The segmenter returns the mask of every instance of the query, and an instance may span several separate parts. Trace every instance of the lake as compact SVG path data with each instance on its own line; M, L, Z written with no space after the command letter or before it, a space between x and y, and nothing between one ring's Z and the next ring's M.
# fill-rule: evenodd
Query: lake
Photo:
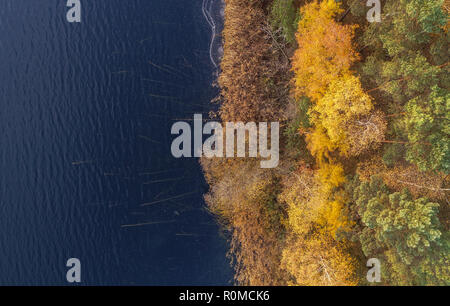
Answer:
M0 97L0 285L66 285L66 261L70 258L80 258L82 285L228 285L232 278L232 270L226 257L227 243L215 219L206 209L203 196L207 188L197 159L176 159L171 155L170 146L174 137L170 133L171 125L178 120L193 118L194 112L206 115L214 108L209 101L218 93L211 85L215 78L219 50L217 35L211 46L211 20L205 17L205 8L217 20L220 15L218 2L195 0L108 0L82 1L82 23L68 23L66 19L67 6L65 0L2 0L0 6Z

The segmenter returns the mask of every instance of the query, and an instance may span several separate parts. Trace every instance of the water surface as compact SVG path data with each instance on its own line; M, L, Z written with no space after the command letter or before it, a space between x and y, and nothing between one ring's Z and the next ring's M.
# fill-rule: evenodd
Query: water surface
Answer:
M226 244L213 217L206 211L202 196L207 187L196 159L174 159L170 153L170 127L175 120L192 118L194 112L207 114L211 108L209 101L217 92L210 86L214 77L214 68L209 55L211 28L203 17L201 0L106 0L82 1L82 24L69 24L65 18L67 9L63 0L1 0L0 8L0 285L65 285L66 259L73 257L81 259L83 284L96 285L205 285L227 285L232 277L226 256Z

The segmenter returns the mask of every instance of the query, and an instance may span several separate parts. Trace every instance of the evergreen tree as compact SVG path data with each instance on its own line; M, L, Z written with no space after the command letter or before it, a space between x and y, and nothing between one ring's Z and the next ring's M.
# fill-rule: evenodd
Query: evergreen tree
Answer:
M445 113L448 113L448 87L450 83L448 71L448 34L445 27L447 23L448 15L443 8L443 0L387 0L383 8L382 23L370 23L363 36L362 42L371 52L362 67L363 82L374 87L371 91L375 90L380 94L379 98L387 113L392 118L389 127L392 142L398 142L386 146L385 157L386 161L393 163L397 153L404 152L406 160L416 164L422 170L437 170L449 173L449 147L445 138L448 138L449 123ZM398 143L403 143L404 150L399 149Z
M450 260L449 237L448 232L444 233L438 217L439 204L431 202L425 198L413 199L407 191L391 193L379 177L373 177L370 182L361 182L356 178L349 190L353 190L353 201L350 206L354 205L362 226L357 236L361 244L364 254L369 258L375 257L382 261L383 277L388 283L398 285L450 285Z

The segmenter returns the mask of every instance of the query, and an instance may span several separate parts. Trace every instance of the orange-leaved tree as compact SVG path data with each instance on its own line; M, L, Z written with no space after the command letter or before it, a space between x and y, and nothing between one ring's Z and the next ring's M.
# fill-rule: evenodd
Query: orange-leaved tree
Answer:
M293 58L293 69L295 73L295 93L297 97L307 96L314 100L316 100L323 96L329 84L338 77L348 72L351 65L359 58L353 47L352 40L355 26L341 25L332 18L341 11L340 5L333 0L326 0L321 2L315 1L306 5L300 9L302 18L299 24L296 36L299 48L296 51Z

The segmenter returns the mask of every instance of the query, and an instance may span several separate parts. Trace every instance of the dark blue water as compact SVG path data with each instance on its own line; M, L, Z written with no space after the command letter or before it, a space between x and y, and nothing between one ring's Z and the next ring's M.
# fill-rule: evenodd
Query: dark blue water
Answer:
M206 211L202 196L206 188L197 160L172 158L170 127L176 119L192 118L193 113L208 113L215 91L211 86L214 70L208 53L212 31L202 15L202 0L82 0L82 24L71 24L66 21L66 0L1 0L0 8L0 285L66 285L66 260L71 257L80 258L82 284L97 285L183 285L228 284L232 276L225 254L226 244L212 216Z

